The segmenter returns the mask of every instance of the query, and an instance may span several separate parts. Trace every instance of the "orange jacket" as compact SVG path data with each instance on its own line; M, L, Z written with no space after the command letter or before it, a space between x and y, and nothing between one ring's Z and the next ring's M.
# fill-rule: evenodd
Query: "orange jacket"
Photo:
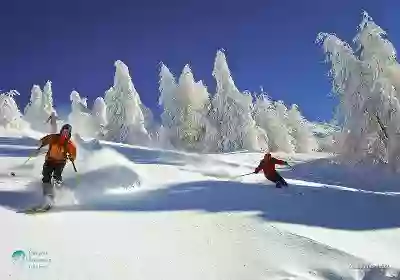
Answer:
M46 160L56 162L63 162L69 159L73 162L76 158L76 147L71 140L63 140L59 134L50 134L40 139L41 147L48 145L50 146L46 155Z
M269 179L274 179L276 173L275 166L276 164L283 165L287 165L287 162L282 160L277 159L273 157L271 157L270 160L266 160L266 159L261 160L258 166L255 170L255 171L253 172L258 173L262 170L263 170L265 177Z

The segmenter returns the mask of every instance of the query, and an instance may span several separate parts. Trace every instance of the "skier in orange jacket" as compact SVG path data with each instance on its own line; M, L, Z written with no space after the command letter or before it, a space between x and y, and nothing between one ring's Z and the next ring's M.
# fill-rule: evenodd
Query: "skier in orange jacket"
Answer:
M56 134L51 134L47 135L40 140L41 145L38 149L38 151L43 147L49 145L42 171L43 194L53 200L53 187L51 183L51 177L53 177L56 185L62 185L62 173L68 159L73 162L76 158L76 147L74 143L70 140L72 127L68 124L66 124L61 128L60 133Z
M275 170L275 166L276 164L283 165L289 165L286 161L280 160L276 158L272 157L270 153L266 153L264 157L260 162L258 166L255 170L254 173L256 174L263 170L265 177L269 180L275 183L277 188L281 188L283 186L288 186L287 182L283 179L281 175Z

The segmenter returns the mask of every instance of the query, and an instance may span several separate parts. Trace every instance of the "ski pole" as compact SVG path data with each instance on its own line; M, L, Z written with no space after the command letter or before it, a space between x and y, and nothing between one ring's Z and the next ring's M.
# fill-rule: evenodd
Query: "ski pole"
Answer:
M244 174L234 177L232 178L237 178L242 177L253 174L255 173L253 172Z
M35 156L37 156L39 154L41 147L35 150L35 151L30 154L28 158L22 165L24 165Z
M74 161L69 158L69 155L68 157L69 160L72 164L73 168L76 173L76 184L79 185L80 183L80 179L79 174L75 165Z
M29 156L28 157L22 165L22 166L28 163L34 156L39 154L40 150L40 148L36 150L34 151L36 152L34 152ZM12 176L16 176L15 172L14 171L9 174Z
M72 164L73 168L76 173L78 172L75 165L74 161L70 160Z
M76 184L79 185L80 183L80 176L76 168L74 161L71 161L71 162L73 166L73 168L76 173Z
M28 163L29 160L33 158L33 154L32 156L27 157L29 158L21 165L26 165L24 164Z

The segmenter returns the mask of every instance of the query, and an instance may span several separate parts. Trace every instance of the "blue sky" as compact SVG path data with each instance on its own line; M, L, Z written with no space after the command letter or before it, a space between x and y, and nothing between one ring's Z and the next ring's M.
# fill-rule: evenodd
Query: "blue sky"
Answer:
M143 101L154 113L159 114L158 99L158 65L162 61L178 76L186 62L191 65L196 79L204 81L212 92L216 86L211 74L216 51L220 48L225 48L232 75L239 89L255 91L262 87L275 99L282 99L288 104L297 103L306 117L313 120L327 120L331 118L333 107L336 101L329 97L330 83L327 77L328 66L323 63L324 57L321 49L314 42L318 32L333 32L345 40L351 40L361 19L361 10L366 10L389 34L389 39L400 49L400 21L395 13L400 7L399 1L347 0L328 1L322 0L263 0L231 1L227 0L179 1L150 0L146 1L96 1L92 0L42 1L13 0L0 2L0 27L1 41L0 64L0 90L17 89L22 95L17 99L22 109L28 101L32 84L44 85L47 79L53 81L53 90L56 106L69 103L69 95L72 90L76 90L88 98L89 107L97 96L102 96L113 83L114 61L120 59L129 66L134 83Z

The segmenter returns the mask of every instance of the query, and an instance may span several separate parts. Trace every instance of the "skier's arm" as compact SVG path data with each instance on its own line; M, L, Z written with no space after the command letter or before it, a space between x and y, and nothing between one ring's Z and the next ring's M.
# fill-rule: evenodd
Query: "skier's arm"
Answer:
M255 169L254 173L256 173L256 174L260 172L262 168L263 162L262 160L256 169Z
M54 135L50 134L44 137L39 140L40 143L40 147L37 149L39 150L43 147L50 144L53 138L53 136Z
M285 161L274 158L274 162L275 164L284 165L288 165L287 161Z

